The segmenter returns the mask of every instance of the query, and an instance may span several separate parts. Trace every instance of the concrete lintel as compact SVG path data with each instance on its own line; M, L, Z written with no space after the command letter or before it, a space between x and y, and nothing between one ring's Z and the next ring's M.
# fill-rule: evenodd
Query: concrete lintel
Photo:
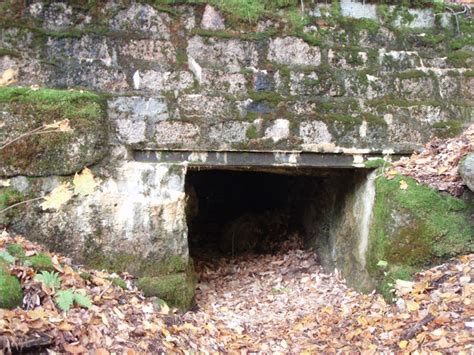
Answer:
M186 151L170 150L166 151L146 150L136 150L132 152L134 160L139 162L160 163L174 163L178 164L183 163L193 166L212 167L216 166L241 167L304 167L337 168L364 168L364 162L370 159L383 158L383 154L359 154L323 153L284 151L269 152L267 151L262 152L256 151ZM401 157L400 155L392 156L392 158L397 158Z

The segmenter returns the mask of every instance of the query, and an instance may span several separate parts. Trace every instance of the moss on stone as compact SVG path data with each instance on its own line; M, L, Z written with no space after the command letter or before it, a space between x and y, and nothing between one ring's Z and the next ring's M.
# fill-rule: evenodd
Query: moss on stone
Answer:
M447 62L457 68L472 68L474 64L474 55L472 52L459 50L460 51L456 51L448 53L447 58Z
M378 108L379 109L384 110L390 107L403 107L401 108L420 106L435 106L433 107L443 106L444 104L443 102L435 100L409 100L395 97L391 95L388 95L382 98L369 100L366 102L369 106Z
M422 78L429 77L429 74L425 73L424 71L418 70L410 70L402 72L401 72L397 74L397 77L400 79L407 79Z
M361 119L367 122L368 124L373 125L378 125L387 126L387 124L385 120L381 117L367 112L365 112L361 114Z
M54 271L54 267L52 261L50 257L43 253L40 253L36 255L29 258L28 259L29 262L34 270L38 272L41 271Z
M10 139L39 127L44 124L48 124L68 118L73 132L58 132L36 135L31 135L8 146L0 152L0 159L3 163L0 167L0 172L8 176L20 174L37 176L46 175L65 175L74 173L83 167L99 160L105 153L105 147L96 145L97 141L105 139L105 132L103 128L103 122L105 115L105 100L97 94L86 92L47 89L33 90L26 88L0 88L0 108L11 114L8 119L7 126L10 131ZM69 155L72 145L77 145L78 152L72 160Z
M339 122L345 124L352 125L361 124L363 120L359 117L354 117L349 115L333 113L329 113L331 114L318 115L318 119L328 122Z
M280 95L280 94L274 91L250 91L248 94L249 98L250 98L254 101L264 101L273 105L277 105L281 102L286 100Z
M20 282L16 277L4 273L0 273L0 308L9 309L13 309L21 304L23 298L23 294Z
M6 56L17 57L21 57L21 54L18 52L14 50L8 48L4 48L0 47L0 56Z
M8 187L6 188L1 188L0 191L0 210L1 210L16 203L20 202L26 197L21 193L13 188Z
M246 137L249 139L256 139L257 137L257 131L256 127L252 126L250 126L246 131Z
M89 267L97 269L104 269L110 272L119 272L126 271L131 273L136 276L151 276L164 275L173 273L186 272L189 270L193 270L192 260L186 261L181 256L171 256L164 260L157 256L149 255L146 259L141 255L134 254L123 252L112 252L106 254L97 249L85 257L85 262Z
M389 166L391 164L382 158L378 158L376 159L370 159L364 162L364 167L370 169L374 169L385 166Z
M367 268L372 277L378 280L379 288L390 282L387 275L397 269L414 270L435 263L440 262L457 255L474 251L473 230L472 224L469 219L469 214L473 211L473 206L460 199L449 196L445 196L429 187L419 184L413 179L402 176L396 176L393 180L389 180L382 176L376 180L376 198L374 207L370 238L370 245L367 256ZM388 270L382 270L377 265L380 260L388 262ZM406 190L400 189L400 183L403 179L409 185Z
M144 277L138 280L138 286L143 292L146 297L157 297L164 300L170 305L178 308L182 310L186 310L190 308L194 301L194 295L196 283L196 277L184 273L178 273L155 277Z
M433 128L437 130L437 136L440 138L444 138L453 137L461 133L463 129L463 126L464 122L462 121L453 120L449 120L447 121L435 122L432 126Z

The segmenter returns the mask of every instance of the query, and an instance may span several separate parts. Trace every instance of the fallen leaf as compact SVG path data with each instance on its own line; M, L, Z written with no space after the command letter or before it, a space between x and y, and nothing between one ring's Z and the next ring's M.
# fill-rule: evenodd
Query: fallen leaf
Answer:
M49 209L53 209L57 210L61 208L61 206L67 202L73 197L73 193L71 189L70 184L64 183L57 187L47 195L44 197L45 201L41 205L42 209L45 210Z
M17 81L16 79L18 74L18 70L16 70L9 68L3 72L0 78L0 87L5 86L11 85Z
M83 346L79 344L78 345L74 345L66 343L64 343L64 349L68 352L72 354L79 354L88 353L87 349Z
M91 170L85 167L80 174L75 174L73 181L74 189L74 193L80 195L85 196L89 195L93 193L97 185L97 183L94 178L92 174Z

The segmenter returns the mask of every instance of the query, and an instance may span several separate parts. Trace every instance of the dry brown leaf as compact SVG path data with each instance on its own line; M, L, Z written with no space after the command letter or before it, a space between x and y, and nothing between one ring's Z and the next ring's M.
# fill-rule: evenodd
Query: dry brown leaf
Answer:
M75 345L74 345L66 343L64 344L64 348L68 353L75 354L83 354L88 353L87 349L83 346L79 344Z

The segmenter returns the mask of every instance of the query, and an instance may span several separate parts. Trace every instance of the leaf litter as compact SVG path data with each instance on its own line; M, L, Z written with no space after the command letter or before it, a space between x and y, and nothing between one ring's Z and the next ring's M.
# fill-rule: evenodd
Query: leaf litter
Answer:
M403 158L393 163L392 167L387 174L388 178L393 177L391 172L400 174L411 177L419 182L430 186L440 191L445 191L455 196L461 196L467 188L464 183L459 173L459 164L462 158L470 152L474 151L474 125L470 125L463 133L456 137L447 139L434 139L427 143L424 148L420 153L415 153L410 157Z
M395 287L398 297L396 304L389 304L378 294L361 294L348 287L338 273L327 273L320 266L314 252L300 249L295 243L289 243L274 255L244 255L232 258L210 258L197 262L196 269L200 279L196 295L196 306L189 312L182 314L155 300L146 298L136 289L132 276L125 273L120 275L126 284L126 290L111 282L117 275L95 270L88 270L72 264L70 259L50 252L55 269L60 275L62 290L72 289L89 297L93 302L89 308L74 306L67 312L62 312L55 303L52 290L35 280L36 271L17 262L11 265L11 273L20 279L25 294L22 307L11 310L0 310L0 345L4 352L24 350L33 351L63 352L78 354L94 350L99 355L113 352L140 353L188 353L193 352L214 353L218 352L241 353L359 353L370 354L388 352L425 354L450 352L464 354L472 353L474 318L473 294L474 290L473 278L474 254L458 257L444 264L417 274L413 282L398 280ZM19 236L13 237L4 232L0 239L0 250L5 250L6 245L12 243L21 244L27 256L47 251Z

